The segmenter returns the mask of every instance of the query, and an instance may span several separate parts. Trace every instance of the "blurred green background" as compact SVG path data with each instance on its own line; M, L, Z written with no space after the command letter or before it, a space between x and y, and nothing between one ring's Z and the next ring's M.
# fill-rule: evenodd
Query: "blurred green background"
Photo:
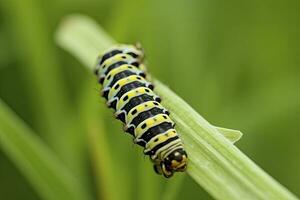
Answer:
M182 97L212 124L241 130L245 135L236 145L268 173L299 197L300 195L300 136L299 132L300 110L300 38L300 2L295 0L277 1L265 0L241 1L234 0L224 1L194 0L181 1L177 0L152 1L124 0L54 0L50 1L34 0L0 0L0 96L43 140L75 175L94 197L100 199L109 199L104 188L109 188L125 199L154 199L162 194L167 181L153 173L150 162L141 154L141 149L133 145L130 137L122 133L121 124L112 118L112 111L103 108L104 101L99 97L99 88L93 76L77 61L70 55L55 45L53 35L61 19L67 14L78 13L89 15L98 21L117 41L129 43L141 42L146 51L149 72L168 85ZM0 147L0 198L5 200L30 199L42 199ZM175 199L187 198L212 199L186 175ZM100 172L106 169L106 163L113 165L114 179L110 180ZM146 184L149 190L142 190L141 184ZM106 145L109 152L102 151ZM199 92L191 93L195 87Z

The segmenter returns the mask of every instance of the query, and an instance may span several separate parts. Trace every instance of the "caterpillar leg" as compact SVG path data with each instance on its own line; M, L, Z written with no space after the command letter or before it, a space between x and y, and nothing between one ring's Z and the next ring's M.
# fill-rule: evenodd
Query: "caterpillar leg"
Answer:
M173 171L169 171L164 164L163 163L161 167L162 171L162 172L164 176L164 177L169 178L173 176Z
M161 175L162 173L162 169L160 165L158 164L154 164L153 167L154 171L158 174Z
M153 167L155 172L160 175L164 175L164 177L169 178L173 176L173 172L172 171L168 171L163 163L162 165L159 164L154 164Z

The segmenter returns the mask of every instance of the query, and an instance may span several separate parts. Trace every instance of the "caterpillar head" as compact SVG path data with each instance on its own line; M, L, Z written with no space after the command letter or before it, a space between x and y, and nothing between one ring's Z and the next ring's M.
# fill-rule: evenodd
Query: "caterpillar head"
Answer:
M180 149L176 149L169 154L160 164L161 165L156 165L155 164L154 169L157 173L162 174L167 178L171 177L172 176L174 172L182 172L186 170L187 166L187 162L188 160L186 152L181 147Z

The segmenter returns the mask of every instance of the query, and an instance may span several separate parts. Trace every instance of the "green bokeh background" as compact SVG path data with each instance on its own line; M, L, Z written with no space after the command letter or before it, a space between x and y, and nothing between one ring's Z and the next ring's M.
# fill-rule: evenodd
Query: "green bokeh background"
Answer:
M300 112L300 1L292 0L213 1L209 0L166 0L162 1L114 0L110 1L98 0L0 0L0 97L25 121L29 124L75 174L81 177L83 185L88 188L93 195L98 197L99 187L96 183L89 141L86 136L86 131L80 123L86 120L78 107L85 97L83 90L97 96L99 89L93 76L77 61L70 55L55 45L53 35L61 19L67 14L78 13L89 15L98 21L117 41L129 43L141 42L146 51L149 71L154 76L168 85L209 121L215 125L242 130L244 137L236 145L268 173L298 196L300 196L300 136L299 132ZM105 124L106 134L112 162L121 160L122 166L114 166L120 183L114 189L130 199L141 199L149 194L160 195L160 186L164 187L166 180L154 175L147 158L141 157L141 149L133 146L130 137L122 133L120 123L112 119L112 113L99 105L99 123ZM5 200L22 199L41 199L29 183L0 148L0 198ZM189 177L185 178L176 199L186 198L211 199L209 195L195 184ZM154 176L152 184L157 191L140 191L138 185L141 173L148 177ZM62 126L74 130L73 134L64 134ZM99 98L95 104L103 104L103 100Z

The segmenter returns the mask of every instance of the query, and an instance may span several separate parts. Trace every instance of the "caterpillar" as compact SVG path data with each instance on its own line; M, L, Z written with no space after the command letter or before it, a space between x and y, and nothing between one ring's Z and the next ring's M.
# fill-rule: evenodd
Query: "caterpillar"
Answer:
M95 72L99 82L102 86L102 96L106 99L108 108L114 108L116 119L122 121L124 125L123 130L134 137L134 143L144 147L144 154L149 156L153 164L154 171L159 174L163 175L167 178L171 177L175 172L182 172L186 170L188 157L181 140L178 135L175 129L175 124L169 116L170 112L160 104L161 98L153 91L154 86L149 80L144 62L144 52L140 45L131 45L121 44L112 47L98 57Z

